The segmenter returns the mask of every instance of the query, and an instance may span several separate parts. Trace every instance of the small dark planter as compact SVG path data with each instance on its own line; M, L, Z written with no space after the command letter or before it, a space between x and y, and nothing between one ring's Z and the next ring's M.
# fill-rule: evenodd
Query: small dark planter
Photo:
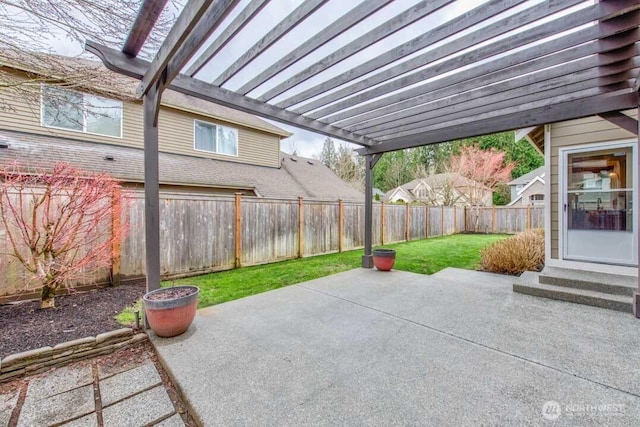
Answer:
M199 288L192 286L175 286L177 287L164 288L152 291L144 295L143 299L144 303L145 315L150 327L157 336L162 337L171 337L179 335L185 332L191 324L195 316L196 312L199 292Z
M373 249L373 259L374 265L378 271L389 271L393 268L395 260L396 255L396 251L391 249Z

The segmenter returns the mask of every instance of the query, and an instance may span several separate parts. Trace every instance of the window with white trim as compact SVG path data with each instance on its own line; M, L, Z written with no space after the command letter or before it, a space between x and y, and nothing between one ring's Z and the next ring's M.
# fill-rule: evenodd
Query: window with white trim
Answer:
M204 151L212 153L236 156L238 155L238 133L237 129L197 120L194 120L194 148L199 151Z
M122 102L53 86L43 85L41 100L41 122L42 126L87 133L122 138Z
M532 205L536 205L543 204L544 202L544 195L542 194L532 194L529 199L531 204Z

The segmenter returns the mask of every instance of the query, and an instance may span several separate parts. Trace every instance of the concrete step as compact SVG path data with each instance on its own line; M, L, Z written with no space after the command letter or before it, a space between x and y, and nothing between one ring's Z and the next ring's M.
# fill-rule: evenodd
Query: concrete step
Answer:
M634 291L638 286L636 277L601 273L553 267L546 267L540 274L538 279L540 284L550 285L592 291L615 295L632 296Z
M626 312L632 312L632 297L606 293L591 290L538 283L539 273L524 274L513 285L514 292L552 299L570 302Z

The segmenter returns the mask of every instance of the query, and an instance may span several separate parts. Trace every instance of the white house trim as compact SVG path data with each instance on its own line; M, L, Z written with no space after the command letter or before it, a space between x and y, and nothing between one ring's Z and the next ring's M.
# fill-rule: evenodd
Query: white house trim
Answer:
M552 260L551 255L551 222L552 203L551 194L551 180L549 180L549 184L544 186L545 190L544 197L545 197L544 212L545 242L545 265L549 265ZM544 125L544 156L545 160L544 164L545 172L545 176L550 176L551 160L551 125Z
M545 174L544 172L541 176L537 176L533 179L520 190L517 193L517 197L508 204L507 206L512 206L516 204L517 202L522 200L522 196L523 192L527 190L530 187L536 182L540 182L544 186L546 181L542 178L546 175ZM546 193L545 198L547 201L546 196L547 198ZM546 190L546 185L545 188Z

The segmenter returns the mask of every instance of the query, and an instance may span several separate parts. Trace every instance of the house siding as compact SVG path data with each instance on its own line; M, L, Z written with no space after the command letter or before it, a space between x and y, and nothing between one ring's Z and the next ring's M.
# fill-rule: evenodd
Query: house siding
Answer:
M550 129L551 162L550 167L551 203L546 206L551 209L550 213L551 223L550 229L551 237L551 250L550 259L560 259L560 246L559 195L559 181L560 177L559 162L559 149L589 144L627 140L636 136L597 116L551 124ZM630 110L623 113L635 118L637 114L637 110Z
M174 108L162 106L159 118L159 149L164 152L230 161L263 166L280 167L280 136L267 132L226 122L218 119L213 119L203 115L187 112ZM141 148L143 147L143 110L141 102L123 102L123 118L121 138L43 127L40 123L41 104L31 105L23 99L18 99L5 92L0 92L0 125L0 129L44 135L58 136L72 139ZM194 124L195 119L231 127L238 129L238 157L197 151L193 148Z
M544 185L541 181L537 181L528 188L521 193L522 198L521 201L521 205L525 206L533 204L530 199L531 195L540 194L544 195ZM536 203L539 205L544 205L545 201Z

